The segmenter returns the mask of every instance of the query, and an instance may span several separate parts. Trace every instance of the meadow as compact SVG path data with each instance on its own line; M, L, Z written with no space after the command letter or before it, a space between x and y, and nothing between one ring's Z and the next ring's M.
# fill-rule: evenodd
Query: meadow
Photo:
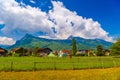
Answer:
M29 71L34 70L32 71L43 70L74 70L87 69L91 69L106 68L116 67L120 67L120 58L116 58L112 56L106 56L102 57L80 57L66 58L62 58L46 57L0 57L0 71Z
M15 71L11 72L0 72L0 80L120 80L120 68L107 68L105 69L94 69L78 70L50 70L34 71L28 71L14 72Z

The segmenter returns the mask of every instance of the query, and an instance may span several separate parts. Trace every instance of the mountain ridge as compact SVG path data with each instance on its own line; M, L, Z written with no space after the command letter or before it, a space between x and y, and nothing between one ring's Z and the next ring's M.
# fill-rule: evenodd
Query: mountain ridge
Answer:
M8 48L10 49L18 47L31 48L38 47L36 46L43 48L47 47L53 49L53 50L68 49L72 49L72 38L76 38L75 39L77 43L77 48L80 49L95 49L97 45L101 45L99 44L103 45L104 48L107 49L113 44L110 42L105 41L100 39L99 40L97 39L86 39L79 37L74 37L72 36L71 38L71 36L66 39L61 40L59 39L49 39L37 37L34 36L29 34L27 34L20 40L16 41L16 43Z

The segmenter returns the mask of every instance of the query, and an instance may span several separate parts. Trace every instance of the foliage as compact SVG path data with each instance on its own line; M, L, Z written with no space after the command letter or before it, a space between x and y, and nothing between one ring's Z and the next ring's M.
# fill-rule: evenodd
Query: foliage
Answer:
M21 46L19 50L15 51L15 53L11 53L15 55L13 56L20 56L23 52L24 54L24 48L22 47Z
M120 37L117 41L117 42L114 43L111 48L111 54L114 55L120 55Z
M102 46L103 45L98 45L97 48L97 55L99 56L103 56L104 54L104 50Z
M72 54L75 55L77 51L76 41L73 37L72 39Z
M22 47L17 51L15 52L17 53L24 53L25 51L23 47Z
M31 51L30 53L29 50L22 47L18 48L19 49L15 48L14 50L9 51L7 55L10 56L17 56L15 57L22 56L27 56L31 55ZM16 50L15 51L15 49L16 49Z
M33 56L37 56L37 52L40 47L36 46L33 51Z

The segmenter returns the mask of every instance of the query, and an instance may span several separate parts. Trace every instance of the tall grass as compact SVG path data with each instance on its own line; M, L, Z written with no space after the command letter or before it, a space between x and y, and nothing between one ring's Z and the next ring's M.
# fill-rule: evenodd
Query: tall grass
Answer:
M35 71L31 71L23 72L24 71L18 72L0 72L0 80L120 80L120 68L108 68L106 69L95 69L79 70L49 70L37 71L33 72Z

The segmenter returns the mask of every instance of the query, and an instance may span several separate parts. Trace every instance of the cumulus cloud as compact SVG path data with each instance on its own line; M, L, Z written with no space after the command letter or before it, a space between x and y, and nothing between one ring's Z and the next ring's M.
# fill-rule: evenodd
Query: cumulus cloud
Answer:
M0 45L10 45L15 44L15 42L12 38L4 37L0 37Z
M0 14L1 19L3 20L6 25L5 26L1 31L2 32L6 35L16 35L16 30L19 34L24 33L33 33L41 31L42 32L46 32L48 34L52 35L52 31L51 28L53 25L54 24L50 21L48 19L47 13L43 12L38 8L34 8L28 5L21 6L16 2L13 0L1 0L0 3L0 11L3 11Z
M93 39L97 38L102 39L109 41L112 41L112 37L108 37L108 33L104 30L103 30L101 26L97 21L93 21L93 19L91 18L87 19L82 17L82 16L77 15L77 13L75 12L73 12L64 7L63 3L58 1L59 2L52 1L53 5L53 9L49 12L49 14L51 18L54 22L56 24L55 28L57 32L56 35L57 38L61 38L62 35L62 38L66 38L70 36L70 35L77 36L78 36L89 39Z
M95 21L91 18L86 19L81 16L77 15L77 13L71 11L64 6L62 2L58 1L52 1L53 7L54 8L47 13L40 10L42 9L38 8L32 7L23 3L21 3L25 5L24 6L14 0L0 0L0 19L1 17L0 21L4 22L5 24L4 28L2 28L0 32L7 36L14 35L22 35L26 33L30 33L32 34L40 32L44 32L47 37L54 38L65 39L72 35L73 36L77 36L89 39L100 38L98 39L103 39L108 41L112 41L112 37L109 37L107 32L104 30L102 28L99 22ZM34 0L29 0L32 1Z

